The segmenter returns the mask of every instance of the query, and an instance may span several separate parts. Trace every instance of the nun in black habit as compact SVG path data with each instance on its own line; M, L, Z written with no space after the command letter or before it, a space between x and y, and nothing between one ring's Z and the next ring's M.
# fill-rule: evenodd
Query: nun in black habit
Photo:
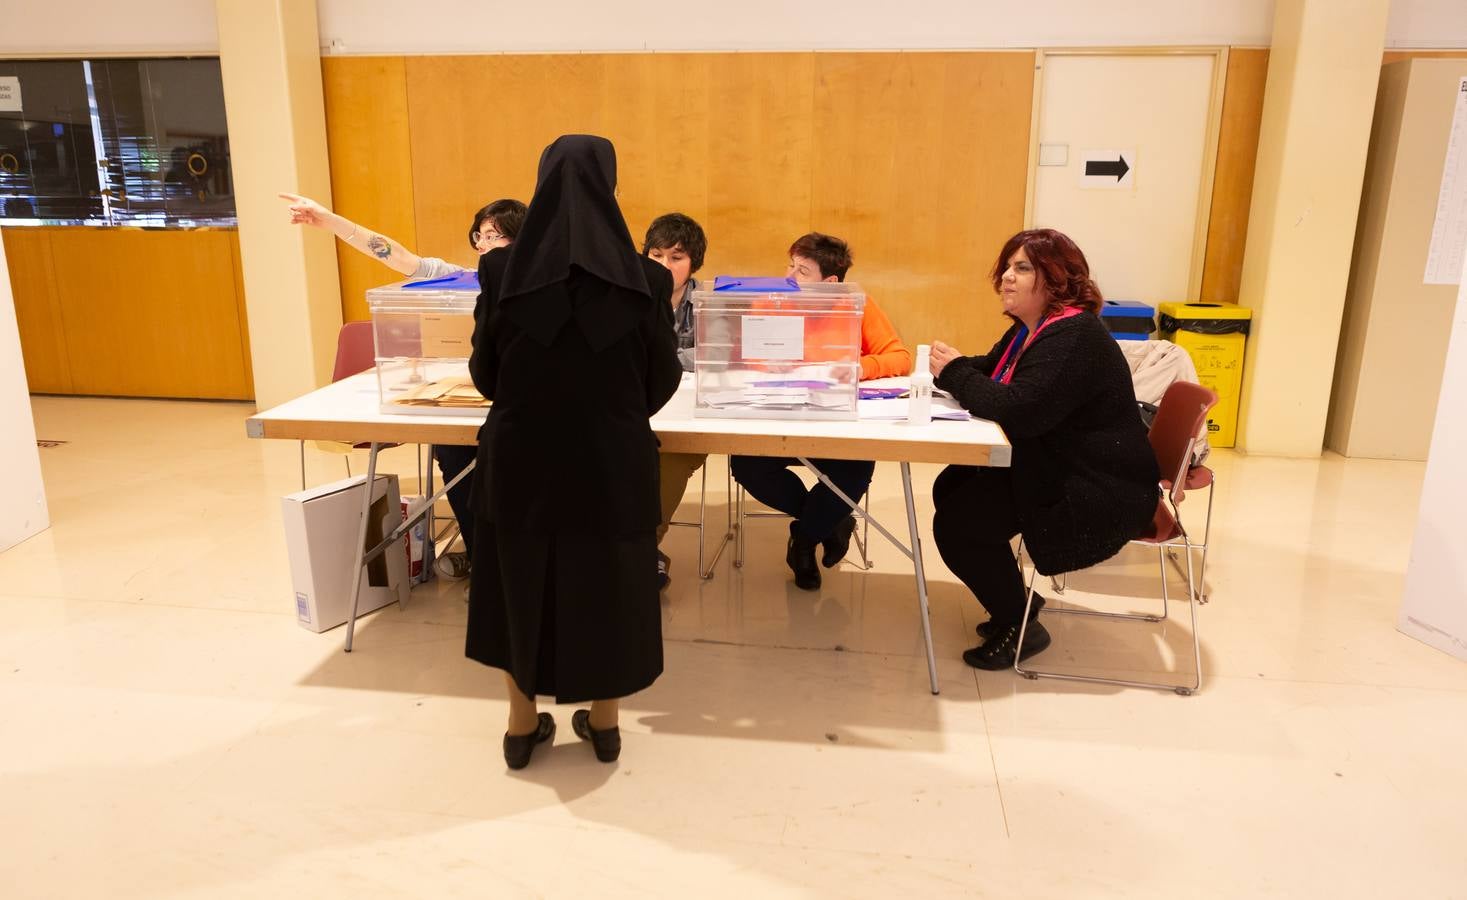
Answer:
M465 655L506 672L511 705L504 755L512 769L527 764L535 744L553 737L555 721L535 708L537 695L553 696L558 703L593 702L573 717L575 732L592 743L602 761L614 761L620 746L617 700L649 686L662 672L661 612L657 581L658 443L647 421L675 393L681 376L671 309L671 276L663 266L638 254L615 198L616 164L612 143L596 136L566 135L547 147L540 160L536 189L517 241L483 255L470 370L474 383L493 404L480 436L473 505L477 523Z

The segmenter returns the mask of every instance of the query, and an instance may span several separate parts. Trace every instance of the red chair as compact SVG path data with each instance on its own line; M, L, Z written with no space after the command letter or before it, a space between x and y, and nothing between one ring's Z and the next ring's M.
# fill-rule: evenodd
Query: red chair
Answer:
M369 320L343 323L338 334L337 350L333 369L332 382L337 382L370 369L375 365L375 345L372 324ZM350 460L349 455L353 449L370 449L370 442L353 444L335 441L315 440L316 448L325 452L343 455L348 477L351 477ZM300 441L302 490L306 489L305 452L305 440ZM381 449L400 446L396 444L386 444ZM422 465L420 452L418 468L421 474Z
M1160 616L1130 613L1108 613L1070 608L1045 608L1044 612L1154 622L1168 618L1169 596L1166 559L1169 550L1181 550L1185 557L1194 647L1195 679L1191 686L1119 679L1027 669L1016 659L1014 668L1017 673L1031 679L1044 677L1086 682L1172 690L1181 695L1189 695L1200 687L1202 679L1200 645L1197 623L1197 607L1201 604L1198 582L1193 578L1192 551L1197 545L1192 542L1181 520L1179 507L1189 488L1210 483L1211 472L1204 467L1191 465L1193 447L1217 398L1214 392L1195 383L1175 382L1167 389L1148 434L1161 474L1160 487L1162 494L1148 530L1130 542L1154 547L1158 550L1161 575L1162 611ZM1019 643L1021 648L1034 599L1035 568L1028 581L1026 605ZM1206 475L1191 476L1198 469L1205 471ZM1208 518L1210 527L1211 500L1209 496ZM1022 539L1018 550L1022 566Z

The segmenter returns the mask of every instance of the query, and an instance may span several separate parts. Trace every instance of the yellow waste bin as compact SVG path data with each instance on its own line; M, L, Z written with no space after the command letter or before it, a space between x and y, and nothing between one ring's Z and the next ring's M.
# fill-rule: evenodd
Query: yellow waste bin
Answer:
M1246 341L1252 310L1229 304L1169 302L1159 305L1159 337L1175 343L1187 350L1197 370L1200 382L1218 395L1218 402L1209 415L1207 424L1209 444L1214 447L1231 447L1235 445Z

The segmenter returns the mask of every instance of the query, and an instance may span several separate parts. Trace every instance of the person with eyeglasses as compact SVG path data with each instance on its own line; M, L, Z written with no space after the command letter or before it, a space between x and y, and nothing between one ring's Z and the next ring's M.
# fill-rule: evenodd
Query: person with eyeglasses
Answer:
M415 280L423 280L447 277L471 270L436 257L417 255L390 237L365 228L331 211L315 200L291 193L280 193L279 197L289 202L290 222L329 230L354 249ZM468 234L469 244L480 257L494 249L509 246L518 234L526 216L526 205L520 201L506 198L493 201L475 212ZM444 578L457 579L467 577L472 569L473 523L470 504L474 476L472 472L448 493L449 503L459 524L465 550L441 553L435 567ZM433 449L445 482L451 481L476 459L477 446L436 445Z

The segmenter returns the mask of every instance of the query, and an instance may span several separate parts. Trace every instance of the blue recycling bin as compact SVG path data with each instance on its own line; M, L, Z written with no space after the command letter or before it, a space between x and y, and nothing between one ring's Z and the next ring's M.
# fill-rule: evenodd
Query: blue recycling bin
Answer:
M1100 313L1102 321L1117 340L1149 340L1152 333L1156 330L1155 317L1155 308L1139 301L1129 300L1104 300Z

